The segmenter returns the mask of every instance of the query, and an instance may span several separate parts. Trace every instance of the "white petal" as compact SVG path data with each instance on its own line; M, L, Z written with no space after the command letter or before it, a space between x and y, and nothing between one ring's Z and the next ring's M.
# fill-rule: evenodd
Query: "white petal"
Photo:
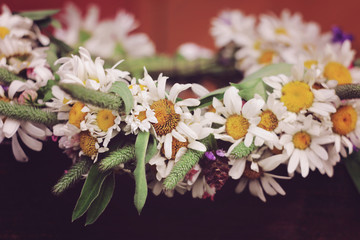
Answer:
M243 191L245 188L248 182L248 179L246 178L242 178L239 182L235 189L235 192L239 194L239 193L243 192Z
M289 161L288 166L288 172L289 174L293 173L299 164L300 158L300 150L296 149L295 149L292 154Z
M266 202L266 198L265 197L261 186L258 180L251 180L249 184L249 189L252 195L259 197L263 202Z
M21 147L19 143L16 135L15 134L12 138L12 150L16 160L22 162L27 162L29 160L25 153Z
M167 159L171 159L172 153L172 136L171 134L167 134L165 137L164 147L165 155Z
M242 175L244 171L246 163L246 160L244 159L239 159L241 160L236 160L234 164L231 168L229 172L229 176L230 176L234 179L239 179Z
M188 143L188 148L193 149L198 151L202 151L205 152L207 150L204 144L201 143L197 141L195 141L191 142L189 145Z
M302 177L306 178L309 173L309 162L306 154L305 151L299 151L300 153L300 165Z
M196 133L187 125L183 122L181 120L178 124L177 129L179 129L180 128L183 133L190 137L194 139L197 139L198 137Z
M7 118L4 123L3 127L3 131L6 138L10 138L15 134L18 129L20 125L20 121L13 119Z
M268 177L268 181L269 183L279 194L284 195L286 194L284 190L282 188L276 181L276 180L271 177Z
M18 129L18 133L20 137L26 146L27 146L31 149L35 151L41 151L42 147L42 142L39 141L33 138L28 135L20 128Z
M328 159L328 154L326 150L324 148L319 145L315 143L313 143L310 145L310 149L312 149L316 155L318 155L321 159L326 160Z
M262 177L261 176L260 180L263 188L266 193L272 196L276 195L277 193L271 186L268 181L268 177L264 177L266 176Z

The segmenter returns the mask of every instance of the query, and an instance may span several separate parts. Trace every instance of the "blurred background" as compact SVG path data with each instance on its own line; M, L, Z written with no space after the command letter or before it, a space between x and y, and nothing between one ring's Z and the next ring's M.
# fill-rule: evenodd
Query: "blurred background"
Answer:
M278 15L285 7L292 12L301 12L305 21L313 21L319 23L323 31L330 31L332 26L336 25L342 27L345 32L351 33L355 36L354 49L360 49L360 41L356 40L360 38L360 29L358 26L358 18L360 7L359 1L355 0L344 0L340 1L332 0L293 1L283 0L211 0L118 0L79 0L74 3L85 12L89 4L93 3L101 7L101 18L113 18L118 10L124 9L134 14L141 25L137 31L147 33L154 42L156 46L157 51L161 53L173 53L180 44L191 41L204 46L214 49L213 40L209 33L211 19L217 16L221 10L228 9L241 9L245 14L256 15L272 12ZM16 0L8 0L4 2L9 6L12 11L30 10L37 9L62 8L66 2L62 0L34 0L30 1Z

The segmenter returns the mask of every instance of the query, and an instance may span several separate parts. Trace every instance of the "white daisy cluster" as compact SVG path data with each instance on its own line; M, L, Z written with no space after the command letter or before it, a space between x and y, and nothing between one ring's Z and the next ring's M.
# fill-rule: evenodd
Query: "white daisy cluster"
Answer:
M34 24L32 20L18 15L14 15L6 5L2 5L2 11L0 15L0 68L4 69L20 77L11 82L10 86L0 85L0 101L10 102L14 104L42 104L41 100L38 101L38 89L46 85L49 80L54 78L46 59L46 52L47 48L43 46L49 45L49 40L46 36L42 35L38 26ZM20 145L17 135L19 136L24 144L31 149L36 151L40 151L43 145L41 141L51 134L50 130L41 125L0 116L0 143L5 139L11 139L13 152L16 159L23 162L28 161L28 158Z
M120 126L121 118L118 112L112 110L99 108L73 99L57 86L53 86L52 91L53 96L52 101L46 103L53 111L58 112L58 119L67 122L58 124L54 126L54 135L61 137L59 141L59 146L64 149L66 153L72 157L75 162L80 155L85 155L90 157L94 160L98 158L98 153L107 152L109 140L120 132ZM98 57L93 61L88 51L84 48L80 47L79 56L75 55L58 59L54 64L61 64L57 73L60 78L60 83L69 83L81 85L87 88L107 93L114 82L128 82L129 73L115 68L122 62L120 61L111 68L104 69L104 61Z
M154 45L147 35L143 33L132 33L139 25L136 21L133 15L122 10L117 13L114 19L110 20L99 20L99 8L93 4L88 10L85 17L82 17L81 11L74 4L70 3L65 6L65 12L61 17L61 21L65 23L66 28L56 29L54 35L68 44L75 48L82 46L86 47L92 55L99 56L106 59L131 58L149 57L155 54L155 49Z
M284 10L279 17L272 14L264 14L260 15L258 24L254 16L247 16L239 10L228 10L222 12L219 16L212 21L211 33L215 40L216 47L225 48L231 45L235 50L234 55L236 62L236 67L247 75L252 73L264 66L274 63L284 62L294 64L303 61L309 68L314 65L325 70L323 72L325 76L334 77L332 72L329 68L340 68L344 71L349 71L351 76L349 76L343 81L358 81L359 77L358 68L352 68L351 64L354 59L354 54L349 39L342 44L345 39L338 36L333 36L329 33L321 33L320 26L316 23L303 21L301 15L297 13L291 14L288 10ZM333 34L339 34L339 29Z
M213 110L206 113L205 117L215 124L216 128L213 130L215 138L229 143L227 153L231 167L228 173L234 179L241 179L235 192L242 192L248 183L252 194L258 196L261 200L266 201L264 190L268 195L286 194L274 178L288 179L293 176L295 171L300 172L303 177L307 177L310 170L319 170L322 174L333 175L333 168L339 160L341 156L345 157L353 152L353 148L360 148L359 107L359 102L354 100L341 102L332 86L342 83L332 78L327 79L322 68L314 66L307 68L302 63L294 65L290 76L281 75L262 78L264 82L274 90L268 93L267 101L255 94L254 98L244 102L239 94L239 90L234 87L228 88L225 92L223 102L214 97L212 104ZM270 173L281 165L287 166L287 176L274 175ZM248 154L239 154L247 149Z

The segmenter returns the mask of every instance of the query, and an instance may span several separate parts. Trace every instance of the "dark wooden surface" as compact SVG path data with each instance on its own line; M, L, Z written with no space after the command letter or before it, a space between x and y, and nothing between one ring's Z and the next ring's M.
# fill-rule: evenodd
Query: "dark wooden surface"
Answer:
M150 192L145 208L139 217L133 204L134 184L132 179L125 176L117 177L115 193L108 207L95 224L84 227L84 217L71 224L71 215L81 188L81 183L59 197L52 196L50 189L70 163L53 142L45 145L45 151L40 153L30 152L31 160L28 164L17 163L10 153L10 146L0 146L0 239L22 239L26 240L39 239L287 239L316 239L320 240L331 239L360 239L360 197L347 174L344 165L338 165L335 170L335 175L332 179L314 172L306 179L298 177L290 181L280 181L287 193L285 197L280 196L268 197L268 203L263 203L246 192L240 195L234 194L235 181L231 181L215 196L215 201L192 199L189 193L184 196L177 195L171 199L163 196L155 197Z

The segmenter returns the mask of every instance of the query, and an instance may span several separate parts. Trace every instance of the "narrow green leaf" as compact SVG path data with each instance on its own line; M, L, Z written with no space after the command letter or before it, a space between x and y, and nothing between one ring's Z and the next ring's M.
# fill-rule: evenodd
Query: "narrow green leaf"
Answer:
M158 152L157 146L157 142L156 138L152 136L147 147L145 159L145 163L148 163L153 156Z
M3 84L10 85L12 81L17 80L25 82L26 80L21 77L20 77L4 68L0 68L0 82Z
M58 85L65 91L65 92L69 94L75 99L81 101L81 102L90 104L98 107L103 108L114 110L123 110L125 107L124 102L122 99L122 95L121 97L116 95L112 93L106 93L90 89L87 88L81 85L75 84L66 84L62 83Z
M114 83L113 83L111 88L110 88L109 92L112 92L116 94L120 97L121 97L124 102L125 106L125 113L128 114L129 114L133 106L133 98L132 94L127 85L123 82L116 82Z
M145 169L145 162L146 150L148 145L149 137L149 132L139 132L135 144L135 154L137 162L136 164L136 168L134 172L135 182L135 190L134 201L135 207L136 207L139 214L141 213L143 207L144 207L146 200L148 191L147 186L146 174Z
M271 88L263 82L262 78L264 77L273 76L281 74L290 75L292 66L291 64L281 63L278 64L274 64L266 66L262 68L258 71L246 77L244 80L237 84L230 84L239 89L239 94L243 99L248 100L254 97L254 94L258 94L266 100L267 98L267 91L271 91Z
M0 115L6 116L13 119L22 120L38 123L44 124L48 126L52 126L58 123L57 114L53 112L50 112L44 111L39 108L34 107L30 106L17 104L13 104L8 102L0 101Z
M97 165L93 165L90 170L87 178L82 188L80 196L77 202L72 215L72 221L74 221L83 215L89 208L92 202L96 199L100 192L101 187L105 179L110 173L111 172L100 172Z
M88 210L86 220L85 226L94 223L103 212L109 203L112 197L114 191L115 183L115 175L114 173L112 174L107 176L103 184L102 184L100 192L98 196L93 202Z
M27 11L19 13L21 16L29 18L35 21L42 20L52 16L53 15L57 14L60 10L56 9L49 9L47 10L31 11Z
M62 27L62 24L56 19L51 19L51 24L54 28L59 29L63 28Z
M360 193L360 151L358 151L349 156L345 159L344 158L346 168L356 187L359 193Z
M91 167L93 163L91 159L89 157L83 156L82 156L79 161L72 166L67 173L62 176L55 185L52 190L55 195L59 195L62 193L80 179L84 174L88 173L88 172Z

